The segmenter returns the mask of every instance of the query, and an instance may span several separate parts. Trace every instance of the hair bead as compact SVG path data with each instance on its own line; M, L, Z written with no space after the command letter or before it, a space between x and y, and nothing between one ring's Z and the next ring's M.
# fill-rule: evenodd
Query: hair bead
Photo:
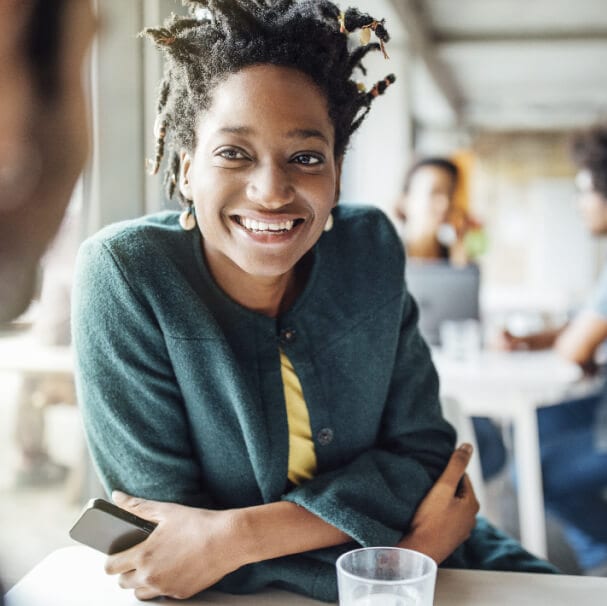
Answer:
M395 80L395 74L390 74L383 79L377 82L368 93L372 97L376 97L383 94L386 90Z

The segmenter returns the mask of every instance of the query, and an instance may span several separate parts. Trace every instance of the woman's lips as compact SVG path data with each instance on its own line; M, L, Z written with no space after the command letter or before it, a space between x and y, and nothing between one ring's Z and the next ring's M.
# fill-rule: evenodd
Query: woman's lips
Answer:
M232 219L250 233L273 235L271 234L282 234L290 232L295 227L303 221L303 219L274 220L270 219L266 220L258 220L238 215L234 215Z

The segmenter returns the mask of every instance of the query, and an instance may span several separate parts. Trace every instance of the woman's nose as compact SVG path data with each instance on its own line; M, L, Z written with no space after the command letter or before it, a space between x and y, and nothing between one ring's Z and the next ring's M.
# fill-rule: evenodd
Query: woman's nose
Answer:
M251 177L247 185L247 197L253 202L264 206L271 209L279 208L291 202L294 197L294 188L286 168L277 165L273 163L269 163L260 166L251 173Z

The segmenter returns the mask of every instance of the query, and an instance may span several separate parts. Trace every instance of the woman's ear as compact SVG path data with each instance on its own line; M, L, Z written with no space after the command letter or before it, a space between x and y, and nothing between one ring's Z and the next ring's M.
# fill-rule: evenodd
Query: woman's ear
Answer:
M179 185L179 189L184 198L191 201L193 198L192 193L192 189L189 177L192 161L190 154L184 150L180 151L180 166Z

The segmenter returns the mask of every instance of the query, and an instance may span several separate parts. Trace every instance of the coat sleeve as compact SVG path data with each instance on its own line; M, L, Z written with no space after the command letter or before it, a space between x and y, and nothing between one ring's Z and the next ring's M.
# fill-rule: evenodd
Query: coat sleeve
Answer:
M81 247L77 263L72 312L72 327L76 361L76 384L89 448L99 475L106 490L119 489L136 496L196 505L210 505L202 487L201 475L189 436L186 414L161 331L149 306L139 298L107 245L99 240L89 240Z
M469 539L456 550L441 566L447 568L460 568L482 570L491 570L517 572L546 573L559 573L558 569L549 562L538 558L524 549L520 543L492 525L483 516L478 516L476 525Z
M341 468L320 474L295 488L282 498L304 507L347 534L363 546L386 545L396 544L406 531L420 502L444 468L453 450L455 433L442 416L438 395L438 378L430 357L430 353L417 328L417 306L412 297L404 293L400 331L387 398L384 406L380 430L374 445Z

